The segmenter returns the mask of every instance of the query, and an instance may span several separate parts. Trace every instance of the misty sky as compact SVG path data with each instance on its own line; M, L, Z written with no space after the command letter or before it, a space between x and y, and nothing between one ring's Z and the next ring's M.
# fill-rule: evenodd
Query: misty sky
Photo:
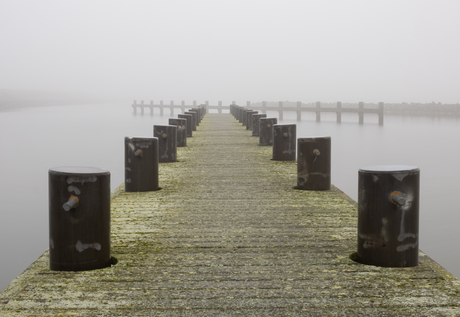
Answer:
M265 0L166 0L162 1L66 0L0 0L0 89L22 89L70 91L101 93L129 99L162 100L244 100L259 101L264 100L370 102L429 102L460 103L460 1L348 0L283 0L279 1Z

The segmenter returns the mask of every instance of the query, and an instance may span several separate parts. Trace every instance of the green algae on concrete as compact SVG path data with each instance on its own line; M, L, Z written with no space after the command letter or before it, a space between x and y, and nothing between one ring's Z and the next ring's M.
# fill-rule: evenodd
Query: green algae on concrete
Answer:
M362 265L349 258L356 250L357 203L334 187L329 191L296 191L296 166L294 162L271 161L272 147L257 146L259 140L227 114L208 114L183 148L178 148L178 163L160 163L160 191L140 193L124 193L122 184L112 195L112 255L119 260L113 267L85 272L54 272L49 270L47 251L0 294L0 316L179 316L183 315L200 316L231 315L282 316L454 316L460 314L459 280L446 271L421 252L419 266L412 268L385 268Z

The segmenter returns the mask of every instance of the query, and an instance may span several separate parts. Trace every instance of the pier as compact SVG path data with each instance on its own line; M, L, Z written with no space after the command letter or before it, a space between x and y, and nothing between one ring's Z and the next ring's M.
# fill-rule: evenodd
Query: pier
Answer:
M356 113L359 119L359 123L363 125L364 119L364 114L378 114L379 125L383 125L384 119L384 103L380 102L377 108L367 108L364 106L364 102L360 102L354 107L342 107L342 102L337 102L335 107L322 107L320 102L316 102L314 107L307 106L300 101L296 102L296 106L286 106L284 102L280 101L277 106L267 106L267 102L264 101L260 103L253 104L247 100L245 108L260 111L265 114L268 111L277 111L279 120L283 120L284 112L295 112L297 121L302 121L302 112L314 112L316 116L316 122L321 122L321 113L336 113L336 120L339 124L342 120L342 113ZM181 104L176 104L172 100L168 105L161 101L156 105L152 100L146 105L142 99L139 104L135 99L132 106L135 115L139 108L141 115L144 115L146 107L150 110L150 115L154 115L154 109L160 109L160 115L164 115L164 109L169 109L169 114L173 117L175 108L176 109L180 110L183 114L186 109L197 106L197 102L195 101L190 105L186 105L185 101L181 101ZM217 110L218 113L222 113L229 110L231 106L223 106L222 101L219 101L217 105L210 105L208 100L204 103L208 110ZM233 100L232 105L237 104Z
M421 251L419 266L407 268L387 268L359 264L351 259L357 248L357 204L335 187L327 191L307 191L295 189L297 173L296 162L271 161L272 147L258 145L258 140L229 114L210 113L206 115L185 146L177 149L178 162L160 164L160 191L125 193L122 185L113 191L111 207L112 229L112 255L119 261L111 267L90 271L74 272L50 271L47 251L0 293L0 316L156 316L227 316L231 315L254 316L460 316L460 281Z

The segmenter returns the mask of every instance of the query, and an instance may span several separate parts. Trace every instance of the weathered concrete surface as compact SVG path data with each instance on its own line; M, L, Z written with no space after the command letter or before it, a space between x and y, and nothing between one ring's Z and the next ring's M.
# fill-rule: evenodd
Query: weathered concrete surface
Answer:
M357 219L356 205L336 188L326 192L301 191L293 189L296 184L296 163L271 161L272 147L260 147L256 138L228 114L208 114L188 142L188 147L178 149L178 163L160 163L160 191L140 193L125 193L118 188L112 203L112 255L120 261L111 268L85 272L53 272L48 269L48 253L44 254L0 294L0 315L35 316L127 316L184 315L207 316L226 315L259 316L282 315L323 316L460 316L459 281L421 252L421 265L415 268L380 268L355 263L348 257L356 251Z

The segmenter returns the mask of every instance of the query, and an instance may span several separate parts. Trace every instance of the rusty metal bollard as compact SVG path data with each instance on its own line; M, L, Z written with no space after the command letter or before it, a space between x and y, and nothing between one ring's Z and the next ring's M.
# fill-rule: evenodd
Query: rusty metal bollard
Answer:
M273 125L277 124L277 118L260 118L259 121L259 146L269 146L273 145Z
M309 138L299 138L297 141L297 188L304 190L330 190L331 186L331 137L311 137Z
M154 125L153 136L159 139L159 163L170 162L177 162L177 127L170 125Z
M130 137L125 137L125 192L136 192L153 191L159 189L159 142L158 138Z
M177 128L177 147L186 147L187 127L187 119L179 118L170 118L169 121L169 125L175 125Z
M416 166L390 165L388 166L371 166L359 170L358 199L358 248L356 261L365 264L388 267L409 267L418 265L419 241L419 202L420 170Z
M268 115L264 114L253 114L252 117L252 136L259 136L259 128L260 130L259 124L259 120L260 118L264 118Z
M178 118L185 119L187 120L186 135L186 137L192 137L192 126L193 116L190 114L180 114L179 113Z
M91 167L73 167L57 167L49 170L49 260L50 270L63 271L78 271L98 269L110 266L112 262L110 252L110 171Z
M273 127L273 160L282 161L296 161L296 124L286 124L282 125L274 124Z

